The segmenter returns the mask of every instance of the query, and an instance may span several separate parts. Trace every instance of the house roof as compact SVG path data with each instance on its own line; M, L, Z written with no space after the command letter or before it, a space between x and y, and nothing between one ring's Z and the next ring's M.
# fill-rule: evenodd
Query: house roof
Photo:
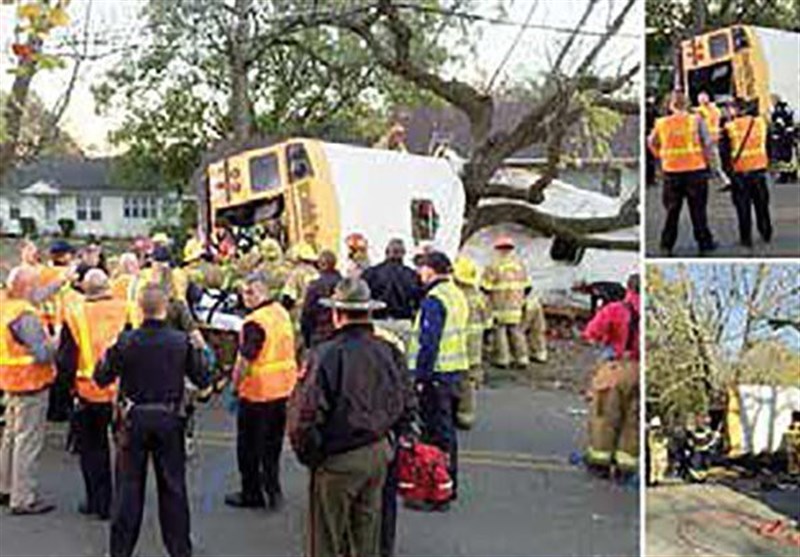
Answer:
M468 156L473 147L468 117L458 109L448 106L439 108L426 106L403 112L406 116L403 120L406 127L408 148L415 153L427 153L431 139L435 133L440 133L450 138L450 143L461 156ZM623 122L610 141L610 153L612 158L635 158L639 156L640 142L639 115L623 116ZM526 115L530 108L529 103L519 102L498 102L495 107L492 132L509 131ZM546 156L546 146L543 142L528 146L514 154L514 158L541 158ZM586 146L579 146L570 153L575 157L586 158L591 156Z
M112 169L113 159L109 157L103 158L45 158L32 163L20 166L5 174L2 183L2 191L20 191L42 184L55 188L62 192L74 192L98 190L116 190L127 189L112 178Z

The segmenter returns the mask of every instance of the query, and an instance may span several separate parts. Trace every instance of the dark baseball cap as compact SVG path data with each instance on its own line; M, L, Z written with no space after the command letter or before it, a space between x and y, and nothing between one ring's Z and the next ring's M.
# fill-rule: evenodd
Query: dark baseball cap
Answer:
M56 240L51 243L49 250L50 255L59 255L71 253L75 253L75 248L71 244L65 240Z
M415 263L417 267L422 267L426 266L431 268L438 274L448 274L452 273L452 263L447 255L441 252L433 251L433 252L422 254L415 258Z

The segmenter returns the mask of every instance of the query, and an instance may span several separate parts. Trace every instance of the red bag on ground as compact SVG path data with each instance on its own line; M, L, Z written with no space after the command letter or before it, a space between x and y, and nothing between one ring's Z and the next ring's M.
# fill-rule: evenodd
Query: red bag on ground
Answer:
M416 442L405 446L401 444L398 448L398 461L397 468L399 493L407 503L443 503L451 500L453 489L453 483L448 471L448 457L440 448L430 445Z

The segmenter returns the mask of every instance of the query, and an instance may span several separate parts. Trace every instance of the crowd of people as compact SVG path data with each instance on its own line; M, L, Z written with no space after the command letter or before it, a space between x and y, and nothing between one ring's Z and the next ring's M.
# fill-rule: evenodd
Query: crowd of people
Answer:
M670 94L665 115L654 119L648 142L649 152L659 161L663 180L663 206L667 212L659 246L665 255L671 255L677 239L680 216L684 202L688 205L695 240L702 255L712 252L718 247L708 223L707 210L710 180L718 185L721 191L730 191L738 222L740 245L753 248L753 219L762 241L769 244L773 236L767 175L770 160L768 149L770 126L754 104L740 100L735 100L720 107L713 103L706 92L698 93L698 106L692 109L689 98L683 91L675 91ZM648 174L652 175L655 171L649 167Z
M79 251L63 239L51 243L46 264L33 241L22 243L19 266L12 269L0 294L0 389L7 393L6 425L0 450L0 502L17 515L49 513L55 506L40 495L36 483L46 418L70 421L71 448L78 453L86 493L78 512L111 521L110 555L132 555L142 519L148 457L152 456L158 486L162 536L170 556L191 554L190 523L185 481L186 457L191 450L194 407L225 387L234 393L237 429L236 450L240 489L223 497L231 507L282 509L280 455L287 434L298 459L310 469L309 533L306 551L310 555L389 555L393 554L397 496L397 452L402 440L415 439L442 450L453 486L450 500L432 503L423 510L446 512L458 495L458 428L471 428L477 419L476 392L485 380L485 359L497 367L524 367L547 360L544 314L511 238L501 237L494 243L495 260L483 269L465 255L454 259L429 247L418 252L409 267L404 242L395 238L386 245L384 261L374 265L369 260L367 239L358 233L347 238L346 261L341 265L334 253L300 241L285 256L279 242L267 235L243 248L221 232L212 251L194 236L184 245L177 265L176 248L164 234L135 241L129 252L107 258L100 244L91 242ZM219 375L220 359L209 347L193 309L211 288L235 292L234 310L244 315L228 379ZM610 306L590 329L586 339L613 346L615 359L637 350L628 323L638 301L627 298L621 310ZM116 452L113 474L109 432ZM484 358L484 346L489 346L491 358Z

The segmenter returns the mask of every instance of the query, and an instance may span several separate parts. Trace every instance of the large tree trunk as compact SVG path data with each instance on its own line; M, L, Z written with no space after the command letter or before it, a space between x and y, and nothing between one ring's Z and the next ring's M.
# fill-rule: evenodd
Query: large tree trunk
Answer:
M231 91L229 101L229 115L233 131L233 137L236 142L244 142L252 132L252 109L248 92L248 60L249 40L248 15L253 0L236 0L234 8L235 18L229 44L230 72Z
M0 178L13 167L16 161L23 116L28 97L31 82L36 72L36 61L29 57L20 61L17 68L18 72L14 80L10 94L3 108L7 136L0 146ZM41 39L33 39L26 44L33 53L39 52L42 44Z

